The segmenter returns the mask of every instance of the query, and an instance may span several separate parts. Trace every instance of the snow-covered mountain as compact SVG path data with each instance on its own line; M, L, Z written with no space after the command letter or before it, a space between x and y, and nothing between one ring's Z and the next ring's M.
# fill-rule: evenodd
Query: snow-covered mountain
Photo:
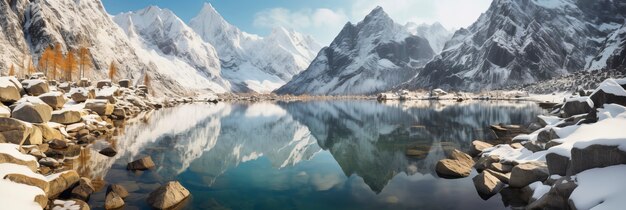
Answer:
M607 26L623 18L616 9L605 10L602 8L623 8L624 1L603 1L614 6L597 6L595 1L557 0L494 0L488 10L480 16L478 20L468 28L457 30L451 40L446 43L442 53L426 66L416 78L400 87L407 88L430 88L439 87L449 89L478 90L503 87L516 84L526 84L585 69L601 47L604 40L611 31ZM582 6L585 2L595 6Z
M180 81L186 81L181 84L188 88L205 89L209 89L218 92L226 92L230 90L230 84L221 77L221 71L219 59L216 51L213 46L204 42L199 36L171 11L166 9L162 9L155 6L150 7L134 12L129 12L116 15L113 19L126 33L131 41L132 45L136 48L140 58L146 62L154 62L159 71Z
M330 46L321 50L315 59L305 71L297 75L287 84L275 92L281 94L307 94L318 95L369 94L384 91L416 75L421 67L435 55L427 39L412 34L403 26L396 23L385 13L381 7L377 7L360 22L356 26L348 22Z
M588 64L587 69L591 70L595 70L605 68L616 68L626 66L626 24L621 26L618 30L616 30L612 33L604 40L603 45L601 49L590 63Z
M284 84L296 74L304 70L309 64L321 47L311 37L300 34L294 31L281 28L274 29L272 33L266 37L262 37L244 32L227 22L208 2L196 17L191 20L189 25L207 42L213 45L218 53L221 63L223 77L231 82L233 90L239 92L270 92Z
M188 92L176 80L159 72L154 63L146 63L141 60L125 34L111 19L99 0L58 0L52 1L36 0L32 1L22 0L13 1L0 1L1 26L0 45L0 69L4 69L12 64L23 62L25 56L35 55L35 62L46 47L59 43L62 47L64 52L84 46L89 47L94 67L88 72L87 76L97 79L105 78L109 63L113 61L119 63L118 78L132 78L138 83L144 73L149 74L153 80L152 84L156 95L180 95Z
M452 32L448 30L442 25L438 22L431 24L418 24L411 22L406 24L407 29L413 34L424 38L428 40L432 49L436 54L440 53L443 49L446 42L453 36Z

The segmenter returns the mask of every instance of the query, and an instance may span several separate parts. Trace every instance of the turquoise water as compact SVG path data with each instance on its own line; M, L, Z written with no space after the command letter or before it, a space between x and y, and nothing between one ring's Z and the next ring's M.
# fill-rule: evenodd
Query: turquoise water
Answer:
M489 102L459 103L420 102L383 104L373 101L315 101L309 102L237 104L192 104L156 111L148 120L129 123L115 143L120 153L114 159L92 153L86 170L95 178L102 178L108 183L123 184L132 193L126 200L126 209L150 209L146 202L147 195L161 184L175 179L180 182L193 194L178 209L370 209L501 209L506 207L499 194L485 201L477 194L470 177L452 180L438 178L434 171L434 164L443 157L442 146L452 146L467 151L471 140L488 138L490 134L484 127L496 123L527 124L543 111L532 103ZM150 155L158 168L144 172L131 172L124 170L127 162ZM91 196L90 204L95 207L103 206L104 190ZM420 148L425 155L413 158L405 156L406 148ZM93 149L106 146L106 142L98 142Z

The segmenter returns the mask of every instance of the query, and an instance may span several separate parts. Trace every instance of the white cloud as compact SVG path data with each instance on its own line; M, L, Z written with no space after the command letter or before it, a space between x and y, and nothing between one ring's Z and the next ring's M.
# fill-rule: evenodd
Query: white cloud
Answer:
M325 45L329 44L332 40L339 32L344 24L349 20L346 14L342 11L335 11L327 8L309 9L294 11L284 8L273 8L256 13L253 24L255 27L264 28L271 28L279 26L290 28L305 34L311 35L322 44Z
M276 8L264 10L255 14L254 26L260 28L271 28L277 26L282 26L291 28L303 33L311 35L323 45L328 45L339 32L345 23L349 21L356 23L360 21L373 9L377 6L381 6L397 23L404 24L408 22L423 23L428 23L439 22L448 28L452 28L467 27L477 20L481 13L485 12L493 0L348 0L346 4L345 8L330 8L304 9L296 11L284 8Z

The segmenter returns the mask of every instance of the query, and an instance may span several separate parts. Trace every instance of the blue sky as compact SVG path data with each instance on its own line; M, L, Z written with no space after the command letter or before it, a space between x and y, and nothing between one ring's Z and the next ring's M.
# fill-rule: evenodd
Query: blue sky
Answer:
M262 35L268 34L273 26L281 26L292 28L300 32L311 35L323 45L328 45L348 20L354 23L359 21L376 6L382 6L389 15L401 25L407 22L426 23L439 22L448 28L466 27L476 20L482 12L486 11L492 0L102 0L108 12L113 15L123 12L138 10L153 5L172 10L182 19L187 22L199 12L205 2L210 2L227 21L247 32Z

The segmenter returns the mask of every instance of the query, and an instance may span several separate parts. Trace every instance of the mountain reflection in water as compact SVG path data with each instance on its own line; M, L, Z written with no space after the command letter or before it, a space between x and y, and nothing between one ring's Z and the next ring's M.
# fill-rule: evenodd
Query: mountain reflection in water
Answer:
M102 178L108 183L118 183L126 186L131 193L126 202L128 208L149 209L145 201L147 195L161 184L171 180L178 180L191 191L192 196L181 208L186 209L462 209L501 209L503 205L498 195L484 202L477 194L470 179L445 180L437 178L434 172L435 163L443 157L442 145L452 145L466 151L471 141L488 137L487 125L495 123L528 124L542 111L532 103L486 102L445 103L422 101L417 102L383 104L373 101L314 101L241 104L190 104L157 111L146 121L127 125L123 135L116 140L118 155L112 159L91 151L88 164L81 166L81 171L89 171L93 178ZM130 172L125 170L126 163L147 155L151 156L157 165L156 169L144 172ZM405 150L410 147L423 149L423 155L416 158L406 157ZM104 195L102 191L93 195L90 204L97 206L103 206ZM107 145L94 144L94 150Z

